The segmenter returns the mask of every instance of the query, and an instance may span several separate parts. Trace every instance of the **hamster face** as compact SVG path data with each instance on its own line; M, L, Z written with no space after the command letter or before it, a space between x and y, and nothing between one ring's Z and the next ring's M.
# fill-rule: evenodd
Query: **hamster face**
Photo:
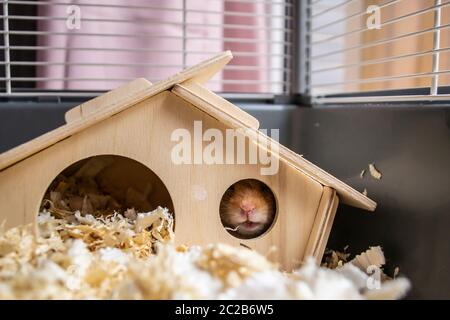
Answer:
M230 233L241 238L253 238L260 235L268 229L274 220L275 214L275 199L273 194L269 188L263 183L257 180L251 179L246 179L233 184L225 193L220 204L220 214L222 222L226 227L235 230Z

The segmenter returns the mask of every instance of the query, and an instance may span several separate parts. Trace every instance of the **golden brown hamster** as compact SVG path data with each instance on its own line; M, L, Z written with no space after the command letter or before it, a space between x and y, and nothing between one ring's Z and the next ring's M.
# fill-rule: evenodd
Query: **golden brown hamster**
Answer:
M223 225L234 235L240 238L253 238L262 234L270 227L275 217L276 205L274 196L271 190L263 183L257 180L251 179L246 179L233 184L225 193L220 204L220 214Z

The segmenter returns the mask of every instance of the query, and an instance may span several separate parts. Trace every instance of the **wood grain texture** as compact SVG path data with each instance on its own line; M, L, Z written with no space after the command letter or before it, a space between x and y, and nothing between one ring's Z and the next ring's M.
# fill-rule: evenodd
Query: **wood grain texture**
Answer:
M270 257L288 271L299 266L306 255L312 255L319 259L324 251L339 200L336 192L345 203L373 211L376 203L259 131L259 122L254 118L201 85L205 81L224 66L232 58L231 53L226 52L153 85L144 79L138 79L117 89L70 110L66 115L67 124L5 153L0 156L0 221L6 219L6 226L10 227L35 221L41 201L49 185L58 174L77 161L98 155L118 155L137 161L153 171L166 187L171 199L167 199L167 193L156 190L152 202L160 200L174 209L176 220L175 231L177 244L198 245L220 242L236 245L242 244L265 255L271 253L273 246L277 249ZM279 170L273 175L261 175L262 164L175 164L172 157L172 149L178 142L171 140L175 130L183 129L195 140L194 121L200 121L204 132L209 129L216 129L225 137L227 128L245 129L246 149L245 159L249 159L249 147L255 148L279 160ZM246 240L235 238L224 229L220 220L219 209L221 199L228 187L240 180L250 178L260 180L270 187L276 198L277 212L274 224L266 233L254 239ZM120 161L105 173L106 184L126 186L133 175L130 166L120 165ZM133 178L134 182L144 186L148 182ZM201 146L206 147L209 143L199 137ZM151 184L156 185L157 179L152 178ZM144 180L146 175L138 176Z
M110 154L123 156L136 160L152 170L163 181L173 201L176 220L176 244L199 245L220 242L238 246L242 243L263 254L268 254L274 245L277 249L269 258L280 263L283 269L289 270L299 266L303 257L323 190L321 185L284 162L280 163L279 174L271 176L260 175L260 165L241 164L227 165L176 165L171 160L171 150L175 143L170 138L174 129L185 128L192 131L194 120L202 121L204 130L212 127L223 131L228 127L167 90L97 124L70 136L66 139L55 144L0 172L0 221L6 219L6 226L10 227L35 221L40 203L45 191L53 179L68 166L82 159L96 155ZM265 234L255 239L246 240L238 239L229 234L222 226L219 213L220 200L227 188L235 182L247 178L254 178L266 183L274 192L277 202L277 214L274 226ZM203 190L206 194L206 198L198 198L194 190Z
M102 108L106 108L110 106L114 101L121 100L125 96L132 96L139 93L144 90L149 88L152 85L149 81L143 78L138 78L115 89L99 96L71 109L65 113L65 117L66 123L68 123L81 118L86 117Z
M249 114L208 89L200 84L191 80L173 87L172 92L183 98L183 97L196 107L209 114L213 117L225 123L231 127L237 123L242 123L237 128L244 126L245 127L249 127L256 130L259 129L259 121ZM227 121L227 117L238 121Z
M92 105L92 108L98 110L85 117L81 117L75 111L73 116L69 116L69 123L6 152L0 155L0 170L4 169L50 146L110 117L142 101L170 88L174 85L191 79L200 83L202 83L207 80L231 60L232 56L231 52L226 51L200 63L192 67L186 69L166 79L149 86L142 88L142 90L132 90L132 94L126 93L118 99L109 100L97 106ZM115 97L114 92L111 96Z
M337 191L343 203L374 212L377 204L372 200L349 186L323 170L289 149L268 137L253 127L249 127L245 121L237 114L229 112L220 107L221 103L214 96L215 94L211 92L207 95L203 94L203 90L200 90L198 85L188 83L188 85L182 84L175 85L172 92L181 97L195 106L229 126L235 128L246 128L248 134L252 135L253 139L259 144L266 143L266 146L261 146L267 149L269 144L276 143L279 148L279 155L282 161L286 162L294 168L309 176L323 185L331 187Z
M318 261L321 260L325 251L329 236L330 235L337 209L337 208L339 204L339 198L337 194L334 194L331 205L330 204L329 214L327 219L325 223L326 225L325 229L319 242L319 245L317 249L314 253L314 255Z
M310 256L315 258L317 263L320 263L325 250L327 241L329 237L339 201L339 200L334 189L328 187L324 187L323 192L317 212L313 227L309 238L304 258L306 258Z
M238 111L212 92L206 91L200 86L192 83L206 81L206 79L225 65L232 57L231 52L224 52L191 68L185 70L165 80L152 85L144 79L138 79L128 85L126 90L119 88L102 97L96 98L86 104L87 115L83 116L82 108L73 110L67 117L69 123L0 155L0 170L5 168L61 140L66 138L134 105L139 102L173 86L173 92L179 96L182 96L189 101L228 125L234 127L247 127L254 130L259 124L250 116L243 116L243 112ZM342 202L357 207L372 211L376 209L376 203L367 197L347 185L282 145L279 145L281 157L291 165L324 185L329 186L337 190ZM190 80L187 86L175 85ZM274 142L269 138L265 137L265 141ZM262 136L258 130L255 135Z

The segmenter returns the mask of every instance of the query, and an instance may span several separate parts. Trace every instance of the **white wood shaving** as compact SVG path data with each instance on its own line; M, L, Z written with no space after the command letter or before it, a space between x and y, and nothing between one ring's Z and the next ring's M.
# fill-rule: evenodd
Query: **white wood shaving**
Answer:
M160 243L155 241L154 233L159 232L157 238L166 239L170 233L166 229L173 222L166 209L158 208L154 212L137 215L138 229L133 221L119 215L103 218L79 217L71 222L56 218L45 212L38 216L39 237L34 237L32 225L16 227L6 231L0 226L0 299L397 299L403 297L410 288L409 280L402 278L382 282L379 289L369 289L366 284L370 277L353 264L347 263L335 270L317 266L313 259L308 259L302 267L291 273L281 272L277 265L255 251L223 244L213 244L202 247L174 247L170 242ZM384 262L384 256L380 257L381 248L373 247L355 259L362 267L368 263L382 266ZM159 250L150 251L151 255L139 254L147 247L151 249L154 244ZM136 247L129 247L131 242Z
M360 174L360 175L361 180L364 176L366 171L367 170L363 169Z
M385 263L386 262L384 254L380 246L376 246L374 247L370 247L369 249L362 253L356 256L350 263L354 265L364 271L370 266L374 265L378 267L382 267Z
M139 213L137 216L135 224L135 228L136 232L140 232L145 229L151 227L155 224L157 224L157 227L159 231L162 226L161 222L169 216L168 210L166 208L158 207L157 209L151 212L145 213Z
M395 267L393 277L394 279L398 277L396 276L398 276L400 272L400 268L399 267Z
M375 167L374 163L370 163L372 164L369 164L369 171L372 177L378 180L380 180L382 177L382 173Z
M234 228L229 227L225 227L224 226L225 230L232 231L237 231L238 230L240 226L239 225Z

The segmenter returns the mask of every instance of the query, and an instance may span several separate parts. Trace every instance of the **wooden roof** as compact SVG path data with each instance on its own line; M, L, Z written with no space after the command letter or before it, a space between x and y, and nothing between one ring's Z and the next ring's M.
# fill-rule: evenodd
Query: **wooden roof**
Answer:
M217 119L232 127L242 127L248 129L255 137L263 135L258 129L259 125L258 121L253 117L207 89L201 85L224 67L232 58L231 52L227 51L154 84L144 79L138 79L133 81L70 110L66 114L66 124L56 129L27 142L0 155L0 171L72 135L112 116L140 102L165 90L169 90L192 103L196 107L210 114ZM372 211L376 208L376 203L367 197L326 172L277 142L271 141L279 146L279 155L281 160L324 185L334 188L337 192L342 202L357 207Z

